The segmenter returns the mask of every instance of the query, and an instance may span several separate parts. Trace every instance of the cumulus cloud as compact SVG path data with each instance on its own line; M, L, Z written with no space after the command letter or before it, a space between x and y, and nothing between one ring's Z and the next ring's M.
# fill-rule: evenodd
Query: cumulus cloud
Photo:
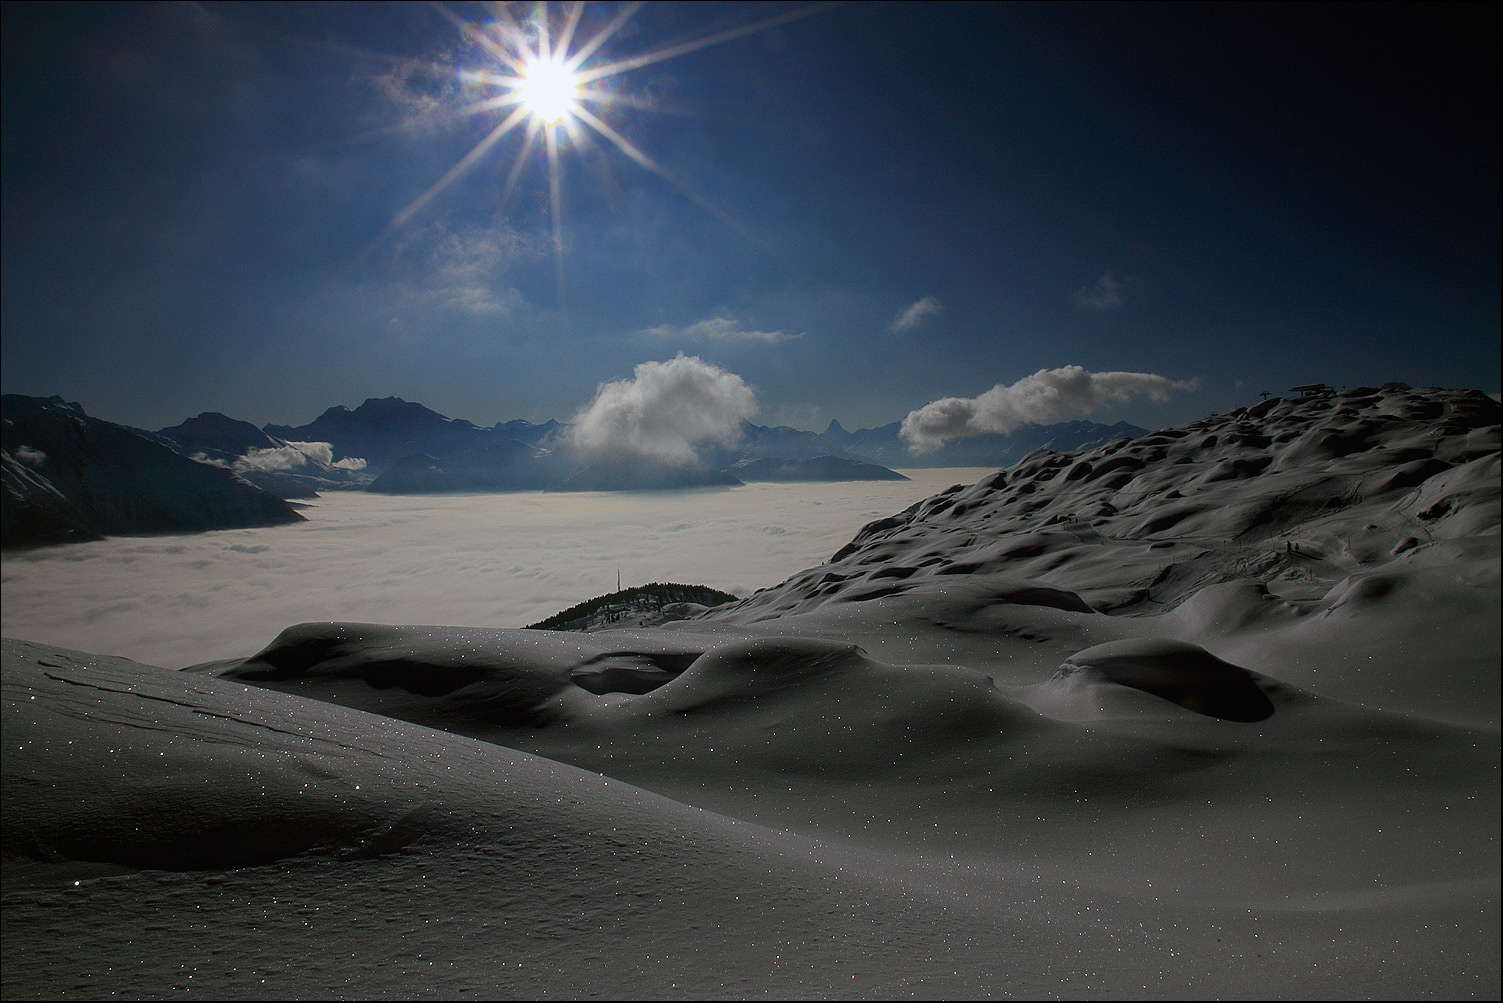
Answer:
M1129 276L1120 277L1110 271L1099 278L1094 284L1082 287L1074 295L1075 304L1080 308L1104 312L1120 308L1125 304L1125 297L1129 289L1136 284L1136 280Z
M268 448L253 449L235 461L233 469L263 472L278 472L292 470L305 466L311 461L318 465L350 470L363 470L367 463L364 459L352 457L336 461L332 457L332 445L327 442L287 442L285 446Z
M975 398L951 397L933 401L905 416L899 433L914 454L933 451L949 441L984 434L1008 434L1023 425L1057 422L1088 414L1105 405L1125 403L1136 394L1162 403L1172 392L1196 389L1196 381L1177 381L1152 373L1118 372L1093 373L1074 365L1038 372L1009 385L999 384Z
M329 465L333 464L332 445L327 442L288 441L287 445L301 453L308 459L320 464Z
M366 460L358 457L349 457L338 460L333 459L331 443L325 442L308 442L290 441L286 444L302 453L308 459L318 464L346 470L360 470L366 467Z
M771 344L803 337L802 333L792 334L782 331L765 331L746 328L740 321L727 313L720 313L686 326L662 325L647 329L642 333L654 337L684 339L698 341L728 341L759 342Z
M235 470L265 472L279 472L299 468L307 464L308 456L291 444L286 446L270 448L253 448L245 455L237 459L234 464Z
M569 431L569 441L575 448L601 455L630 455L675 464L694 463L699 445L732 445L740 439L741 423L758 412L754 392L739 376L693 356L681 354L666 362L646 362L636 365L632 378L600 384L591 403L576 415Z
M911 332L925 325L929 318L942 312L943 304L937 299L931 296L925 296L907 307L898 313L888 327L889 333L898 334Z

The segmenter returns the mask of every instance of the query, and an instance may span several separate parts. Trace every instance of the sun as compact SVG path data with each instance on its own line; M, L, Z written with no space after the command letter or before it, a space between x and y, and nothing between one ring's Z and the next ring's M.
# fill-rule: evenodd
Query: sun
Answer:
M580 31L586 3L571 2L552 9L544 1L522 6L520 20L510 4L488 4L494 18L484 23L466 22L440 1L434 6L481 56L480 67L459 67L459 76L475 99L451 112L452 116L495 116L495 124L455 165L394 217L376 243L397 230L447 187L470 170L507 135L522 130L520 149L513 156L501 197L503 205L519 182L524 167L539 150L546 163L560 302L563 298L562 154L603 145L614 148L638 166L664 178L692 202L740 233L747 230L632 142L609 122L614 111L623 106L652 112L652 104L629 97L611 79L660 62L810 16L831 6L817 3L626 58L607 58L601 50L642 7L642 2L626 3L585 39Z
M565 121L578 107L581 85L577 76L561 59L538 57L526 62L514 91L521 104L534 119L544 125L556 125Z

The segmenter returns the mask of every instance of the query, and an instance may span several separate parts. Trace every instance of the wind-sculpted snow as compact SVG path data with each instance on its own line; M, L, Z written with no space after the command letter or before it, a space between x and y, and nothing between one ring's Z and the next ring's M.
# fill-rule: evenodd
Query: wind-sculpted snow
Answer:
M1498 527L1499 405L1480 393L1354 389L1337 396L1279 400L1076 454L1041 450L973 486L958 485L895 516L868 525L829 561L720 615L802 612L883 579L903 577L907 590L958 575L1005 573L1095 593L1134 588L1136 613L1173 606L1202 586L1246 570L1265 580L1293 571L1371 565L1419 545L1485 533ZM1185 567L1185 551L1195 552L1195 570Z
M922 868L709 812L561 763L348 709L128 662L6 640L3 649L4 691L4 996L156 996L175 984L215 998L305 998L480 994L488 997L583 996L606 986L630 998L731 996L771 989L778 995L883 995L899 976L886 959L894 935L946 966L918 977L950 995L964 995L1003 976L1019 933L1051 951L1058 933L1040 935L953 887L911 899L908 887Z
M302 624L283 631L267 648L246 660L201 667L222 676L399 717L423 721L469 734L490 734L496 727L537 727L562 717L567 709L555 700L562 692L579 690L573 677L580 672L598 675L613 667L631 673L644 663L682 667L703 649L671 638L617 653L609 642L595 643L590 636L570 632L432 627L396 627L368 624Z
M1229 721L1256 722L1272 716L1276 708L1254 674L1217 658L1197 645L1168 640L1135 638L1098 645L1072 655L1048 685L1058 689L1092 688L1101 681L1145 692L1201 714Z
M865 527L827 563L705 616L710 622L748 626L826 611L838 616L841 607L881 600L882 614L904 622L939 620L970 632L998 630L1026 584L1072 596L1105 616L1089 635L1102 641L1154 633L1246 652L1245 667L1318 688L1327 687L1381 703L1400 691L1396 704L1495 722L1498 693L1499 404L1482 393L1389 385L1297 399L1271 399L1255 406L1073 454L1041 450L972 486L959 485ZM1393 659L1396 638L1431 633L1435 623L1449 623L1466 643L1439 644L1426 658L1453 667L1414 692L1410 659ZM960 615L980 598L983 613Z

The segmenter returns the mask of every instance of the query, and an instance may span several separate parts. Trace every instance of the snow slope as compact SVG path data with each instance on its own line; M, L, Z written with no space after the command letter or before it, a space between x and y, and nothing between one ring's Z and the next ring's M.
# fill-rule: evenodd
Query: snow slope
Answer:
M750 997L1497 998L1499 973L1498 406L1480 394L1390 387L1256 407L1078 454L1035 453L1012 469L868 526L827 564L704 616L651 629L586 633L340 624L295 625L254 656L177 672L7 640L4 651L4 995L388 996Z

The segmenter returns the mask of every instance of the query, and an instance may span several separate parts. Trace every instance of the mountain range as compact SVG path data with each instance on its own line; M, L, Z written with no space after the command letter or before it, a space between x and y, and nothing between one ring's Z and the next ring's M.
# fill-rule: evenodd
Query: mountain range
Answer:
M899 436L899 422L851 432L833 420L823 433L778 426L742 425L740 442L733 448L710 447L699 450L699 471L630 459L630 475L617 463L571 456L567 443L567 426L552 419L540 425L518 419L485 427L439 414L419 404L393 397L367 400L356 409L334 406L303 426L265 425L263 432L284 441L328 442L336 458L362 458L375 475L369 489L397 493L524 488L607 490L617 487L665 487L767 480L867 480L900 478L890 467L1003 466L1038 448L1075 449L1147 434L1147 430L1122 422L1110 426L1084 421L1024 427L1010 436L987 435L949 444L928 454L913 455Z
M571 447L567 426L552 420L539 424L517 419L483 427L396 397L367 400L357 408L331 407L305 426L256 425L211 411L153 432L96 419L64 399L4 395L4 547L13 548L100 538L104 535L192 531L273 524L301 519L285 501L310 498L325 490L361 490L397 494L533 490L598 491L725 487L756 481L848 481L904 479L887 464L918 466L1002 466L1039 448L1080 449L1147 434L1126 422L1108 426L1084 421L1025 427L1011 436L982 436L915 457L898 436L899 423L851 432L833 420L824 432L743 423L738 446L702 448L695 464L672 463L627 453L582 452Z

